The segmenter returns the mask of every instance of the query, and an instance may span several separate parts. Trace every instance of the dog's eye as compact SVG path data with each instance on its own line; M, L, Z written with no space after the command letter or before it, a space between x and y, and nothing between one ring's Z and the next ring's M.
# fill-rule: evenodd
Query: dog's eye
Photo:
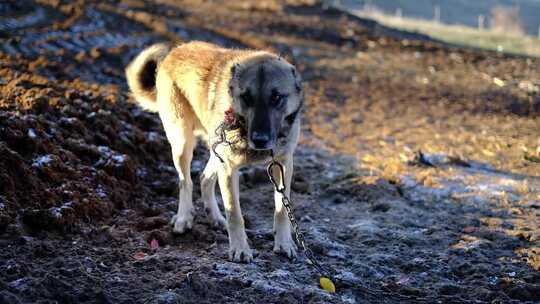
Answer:
M246 92L240 95L240 97L243 103L247 106L253 105L252 104L252 99L251 95L249 91L246 91Z
M283 103L286 98L286 95L277 93L274 94L273 93L270 99L271 105L275 106L279 106Z

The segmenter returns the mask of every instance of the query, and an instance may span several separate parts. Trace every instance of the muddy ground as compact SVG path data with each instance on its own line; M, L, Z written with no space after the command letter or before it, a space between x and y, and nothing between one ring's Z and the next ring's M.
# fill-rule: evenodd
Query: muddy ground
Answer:
M402 33L314 3L258 1L244 4L228 1L47 1L0 2L0 303L540 303L540 60L445 46L421 36ZM194 39L206 40L228 46L270 49L290 57L304 74L307 98L301 144L296 154L293 199L301 225L321 262L337 271L337 294L330 295L317 287L317 276L301 256L295 262L272 253L272 190L261 167L242 172L241 201L251 244L258 254L252 264L238 264L227 261L227 234L212 228L201 207L198 182L195 187L197 218L192 232L174 236L167 223L176 210L177 180L158 115L143 112L128 96L122 68L146 45L165 40L178 42ZM196 182L209 153L198 147L191 172Z

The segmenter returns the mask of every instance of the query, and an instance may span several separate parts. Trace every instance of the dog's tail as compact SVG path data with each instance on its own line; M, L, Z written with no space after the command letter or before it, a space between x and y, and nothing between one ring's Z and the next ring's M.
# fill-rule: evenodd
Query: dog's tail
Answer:
M155 44L143 50L127 67L125 73L129 87L138 103L145 109L149 111L156 112L158 111L158 106L156 100L156 77L157 69L160 63L170 51L171 47L169 44L163 43Z

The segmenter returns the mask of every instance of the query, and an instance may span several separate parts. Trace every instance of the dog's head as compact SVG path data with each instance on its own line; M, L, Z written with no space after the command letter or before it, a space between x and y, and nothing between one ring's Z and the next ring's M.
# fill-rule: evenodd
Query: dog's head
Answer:
M248 59L232 66L231 71L230 93L233 99L233 108L234 112L244 118L246 124L248 144L251 149L258 150L266 150L273 149L277 143L278 137L287 136L287 132L295 121L303 103L303 96L300 76L293 65L278 57L267 55Z

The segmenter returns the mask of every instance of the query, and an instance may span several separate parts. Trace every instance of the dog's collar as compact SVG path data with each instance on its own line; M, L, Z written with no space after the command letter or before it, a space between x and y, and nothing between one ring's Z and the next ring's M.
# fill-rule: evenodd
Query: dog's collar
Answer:
M232 107L230 108L224 112L224 121L227 130L240 129L244 128L245 124L245 122L243 118L235 113L234 113Z
M244 119L240 116L235 113L234 112L231 106L231 108L230 108L224 112L224 121L227 126L227 129L233 129L242 128L245 126ZM293 124L303 108L303 100L302 100L296 110L292 112L292 113L285 117L285 119L289 125Z

